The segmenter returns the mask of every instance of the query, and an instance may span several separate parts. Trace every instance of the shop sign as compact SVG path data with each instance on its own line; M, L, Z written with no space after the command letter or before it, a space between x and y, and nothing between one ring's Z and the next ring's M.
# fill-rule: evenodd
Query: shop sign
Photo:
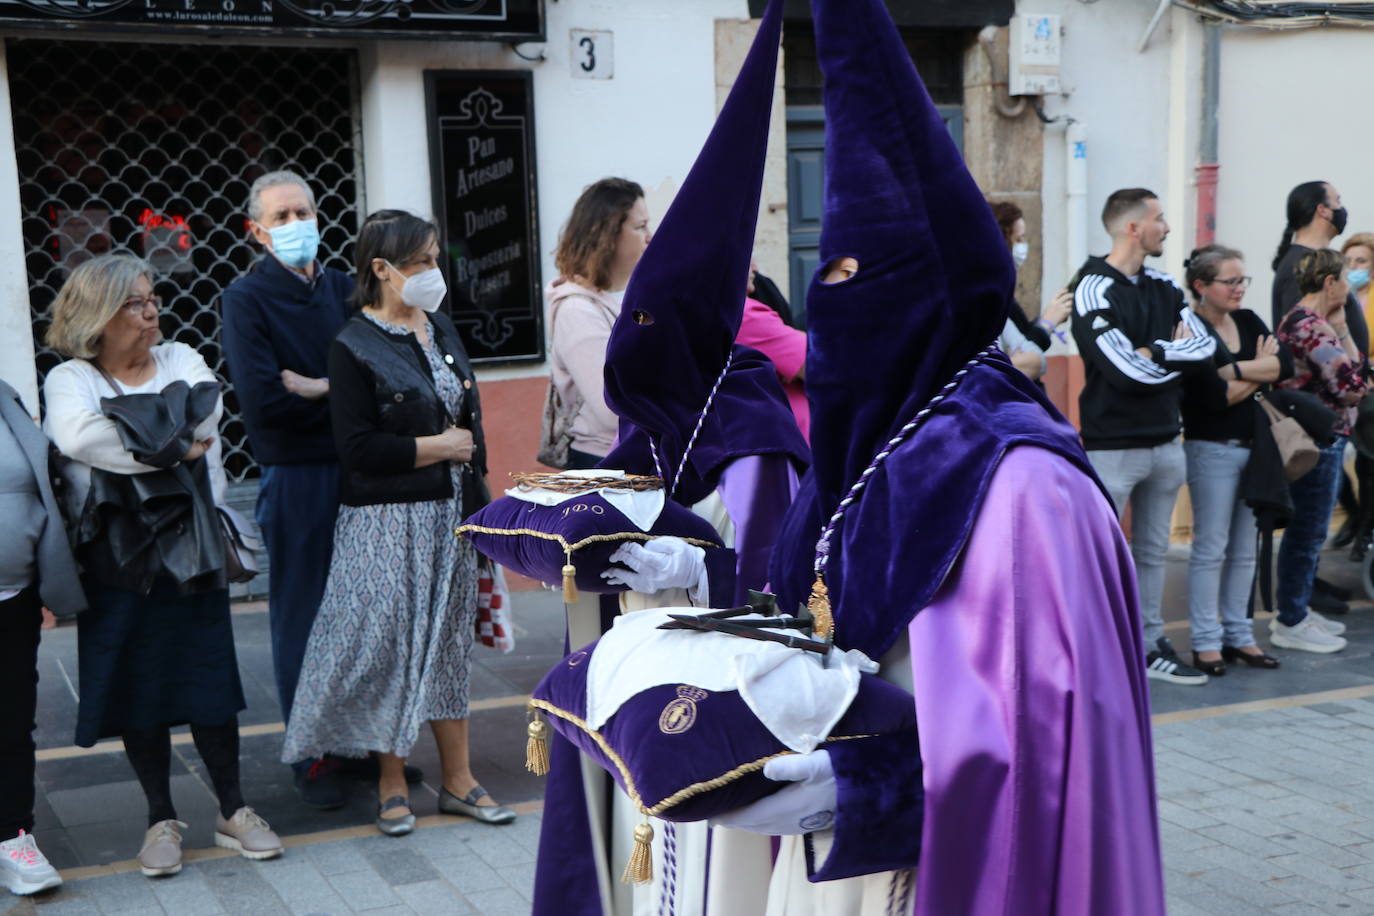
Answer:
M431 128L430 149L435 192L434 209L441 231L441 265L448 281L450 314L473 361L481 362L543 359L544 343L536 204L532 77L528 71L425 71L426 98Z
M0 27L64 28L99 32L122 31L162 33L194 32L220 34L351 36L361 38L435 38L519 41L544 40L543 0L0 0Z

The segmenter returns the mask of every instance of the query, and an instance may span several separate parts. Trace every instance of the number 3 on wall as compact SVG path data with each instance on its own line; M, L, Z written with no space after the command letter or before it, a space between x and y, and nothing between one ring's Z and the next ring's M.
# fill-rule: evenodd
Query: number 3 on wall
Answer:
M586 79L611 79L613 75L613 32L603 31L572 29L570 33L571 56L571 77Z

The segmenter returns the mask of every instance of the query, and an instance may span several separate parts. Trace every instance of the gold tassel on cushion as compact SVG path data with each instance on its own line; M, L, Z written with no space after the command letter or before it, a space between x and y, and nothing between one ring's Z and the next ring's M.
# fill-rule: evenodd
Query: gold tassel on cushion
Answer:
M821 575L817 575L806 607L813 619L813 631L816 636L822 639L829 639L833 632L833 618L827 588Z
M528 734L526 752L526 769L536 775L543 776L549 772L550 763L548 741L548 724L539 716L538 712L532 710L532 714L527 730Z
M567 561L562 569L562 579L563 599L566 605L574 603L578 600L578 592L575 580L577 569L571 562L571 556L569 552L566 556Z
M641 885L649 883L652 879L652 841L655 835L652 827L647 821L635 827L633 849L621 878L621 883Z

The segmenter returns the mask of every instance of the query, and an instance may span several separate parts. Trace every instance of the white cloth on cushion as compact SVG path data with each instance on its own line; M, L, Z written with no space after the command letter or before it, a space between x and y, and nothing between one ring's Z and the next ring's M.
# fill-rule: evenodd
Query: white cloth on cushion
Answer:
M523 485L505 490L505 495L519 500L550 507L559 505L567 501L593 493L601 497L642 531L648 531L657 520L665 505L665 495L662 489L641 491L613 488L603 488L591 491L575 492L564 492ZM625 478L627 473L619 470L589 469L562 471L559 476L584 478L607 477Z
M857 695L861 672L876 673L878 666L860 651L833 649L825 656L785 646L716 632L656 629L671 613L696 614L701 610L689 607L646 610L618 617L592 654L587 677L587 720L590 728L599 729L629 699L649 688L669 684L685 684L711 691L737 690L761 723L786 747L799 753L810 753L826 738ZM764 616L753 614L731 620L762 620ZM805 635L799 630L776 630L787 635Z

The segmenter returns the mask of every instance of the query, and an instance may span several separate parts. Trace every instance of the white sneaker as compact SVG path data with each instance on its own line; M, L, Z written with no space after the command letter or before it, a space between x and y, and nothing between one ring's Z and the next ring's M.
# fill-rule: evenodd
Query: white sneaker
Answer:
M1307 619L1315 620L1320 628L1328 634L1334 636L1342 636L1346 630L1345 624L1326 617L1309 607L1307 611ZM1276 628L1279 623L1278 618L1274 616L1269 623L1270 634L1277 632Z
M16 837L0 843L0 870L11 893L18 895L29 895L61 885L63 880L39 849L32 835L23 831Z
M1347 641L1343 638L1327 632L1313 613L1309 613L1300 623L1290 627L1276 621L1271 631L1271 641L1274 646L1289 649L1324 654L1338 652L1346 647Z

